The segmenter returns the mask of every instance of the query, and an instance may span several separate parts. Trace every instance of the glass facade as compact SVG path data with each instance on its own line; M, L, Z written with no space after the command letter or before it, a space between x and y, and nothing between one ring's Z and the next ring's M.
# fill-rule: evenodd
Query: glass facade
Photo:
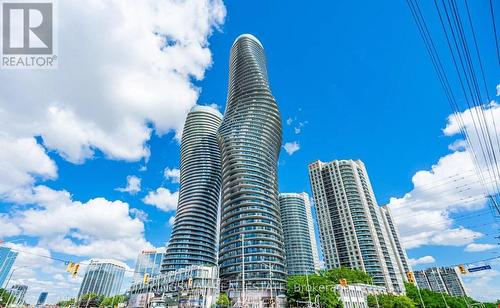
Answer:
M372 277L374 284L387 287L388 292L404 293L403 275L397 261L399 255L392 245L390 238L393 234L384 222L382 211L376 201L367 172L363 163L358 160L336 160L328 163L317 161L309 165L310 180L318 216L321 243L327 268L334 268L342 266L359 269L365 271Z
M26 285L15 284L10 288L10 292L13 298L16 298L13 300L11 300L11 303L15 305L23 305L25 296L28 289L28 286Z
M245 290L245 296L262 303L264 297L279 294L285 287L286 280L284 244L278 200L277 164L282 138L281 117L275 100L270 90L263 46L254 36L246 34L238 37L233 44L230 56L229 84L227 102L224 118L219 131L219 142L221 150L222 170L221 216L219 262L220 268L221 287L224 292L230 288L237 291L228 293L231 298L238 298Z
M206 106L195 106L189 113L186 120L181 141L180 184L179 200L171 238L168 244L162 266L162 272L174 271L178 269L193 265L217 265L217 233L218 207L221 183L220 160L220 152L217 140L217 132L223 117L216 109Z
M427 289L431 290L435 292L445 293L452 296L467 296L462 280L454 267L433 267L424 270L416 271L414 273L418 287L422 289Z
M286 267L288 275L301 275L314 273L315 267L313 248L311 238L314 237L314 232L311 236L308 220L307 206L309 208L308 195L304 193L300 194L296 193L281 193L279 196L279 203L283 228L286 257Z
M0 288L7 287L6 285L5 285L8 279L8 277L13 265L18 254L18 253L13 251L9 248L5 247L0 247Z
M146 273L151 277L159 274L160 272L162 261L164 257L165 252L157 250L143 250L139 255L136 262L134 273L134 282L139 282L143 280Z
M86 294L93 293L109 297L119 294L122 284L126 267L123 263L113 260L91 260L91 261L86 270L78 295L80 297Z
M37 301L36 306L39 306L44 305L48 296L48 292L41 292Z

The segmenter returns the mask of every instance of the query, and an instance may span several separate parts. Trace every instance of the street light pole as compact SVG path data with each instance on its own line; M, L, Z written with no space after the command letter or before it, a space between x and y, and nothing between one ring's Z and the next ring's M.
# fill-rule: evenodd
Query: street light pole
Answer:
M11 273L10 274L5 286L5 290L7 290L9 282L10 282L11 278L16 270L23 268L25 268L28 266L23 266L21 267L20 267L13 269ZM8 307L9 303L10 305L10 300L12 296L12 292L9 292L9 296L5 307Z

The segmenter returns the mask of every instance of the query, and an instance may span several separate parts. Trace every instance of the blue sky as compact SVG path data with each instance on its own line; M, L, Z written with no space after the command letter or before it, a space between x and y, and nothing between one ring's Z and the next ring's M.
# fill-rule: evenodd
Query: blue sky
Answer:
M405 2L366 2L362 5L348 1L316 3L265 1L242 2L196 1L179 4L167 2L157 11L152 1L139 8L132 2L110 1L111 6L104 8L97 1L87 8L65 3L60 5L59 50L63 58L55 72L0 72L0 80L7 91L0 95L0 122L7 123L0 130L0 141L7 151L0 168L7 177L0 184L0 221L5 227L0 237L7 241L15 241L17 249L84 262L92 257L117 257L133 267L135 257L143 247L163 247L169 238L178 185L174 177L165 177L165 168L179 168L179 133L187 110L194 104L216 104L223 111L227 92L228 60L231 43L240 33L252 33L260 39L266 50L271 87L283 117L283 143L296 143L299 149L290 155L283 148L279 163L279 189L283 192L310 192L306 166L314 160L361 159L366 164L379 205L390 203L410 248L408 254L418 268L463 263L498 256L498 225L484 201L473 199L482 193L473 173L466 173L471 165L465 148L449 146L461 138L454 130L451 111ZM79 279L70 281L59 262L39 263L37 259L25 256L19 264L29 266L15 279L32 285L31 298L44 288L50 288L49 301L74 295ZM499 79L488 11L484 1L470 4L491 96L495 95ZM499 266L496 262L494 270L464 277L473 295L487 299L500 298ZM84 26L76 33L89 38L88 46L75 47L65 26L73 21ZM39 223L45 218L64 219L59 229ZM102 24L86 24L89 16L95 21L110 13L117 16ZM130 176L141 180L136 189L124 191ZM157 37L168 38L170 47L160 52ZM492 105L492 116L500 120L500 107ZM467 175L457 183L449 178L462 173ZM432 6L422 8L433 22ZM58 283L72 285L72 290L57 289ZM108 38L91 35L98 27ZM32 96L18 90L29 86ZM131 30L125 36L115 29ZM93 58L95 50L107 51ZM47 216L35 216L37 209ZM94 228L82 227L86 222Z

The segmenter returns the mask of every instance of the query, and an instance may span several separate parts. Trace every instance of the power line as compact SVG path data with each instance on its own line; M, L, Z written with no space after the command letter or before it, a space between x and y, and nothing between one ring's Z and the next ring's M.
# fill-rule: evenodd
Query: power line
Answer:
M496 47L497 56L499 67L500 65L500 55L498 39L496 27L495 17L494 12L493 5L493 1L491 0L489 2L490 11L492 22L494 34L494 36Z

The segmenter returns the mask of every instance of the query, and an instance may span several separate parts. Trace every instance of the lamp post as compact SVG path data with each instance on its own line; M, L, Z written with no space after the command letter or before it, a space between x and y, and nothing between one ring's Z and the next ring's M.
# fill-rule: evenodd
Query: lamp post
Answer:
M270 262L258 262L256 263L262 264L268 267L269 271L269 275L270 291L270 298L272 302L273 296L273 291L272 274L272 263ZM275 307L275 303L273 303L271 307Z
M22 267L14 268L10 274L5 286L6 286L6 290L7 288L9 283L11 279L11 278L16 270L24 268L27 268L27 266L20 266ZM9 296L5 307L7 307L9 306L12 295L12 292L9 292Z

